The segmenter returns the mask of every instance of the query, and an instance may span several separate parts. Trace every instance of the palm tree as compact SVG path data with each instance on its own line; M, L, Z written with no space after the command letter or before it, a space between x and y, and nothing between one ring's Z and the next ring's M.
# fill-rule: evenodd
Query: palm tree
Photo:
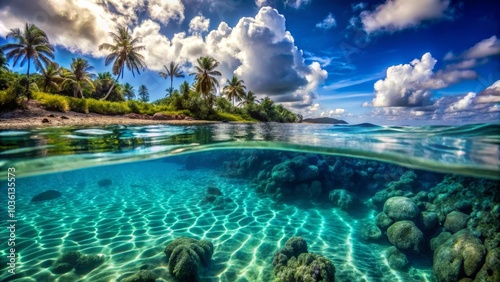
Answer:
M182 96L185 100L189 99L190 86L188 82L186 81L185 81L180 85L179 90L181 91L179 91Z
M104 49L112 51L105 59L105 64L107 67L113 60L113 65L112 70L113 74L117 76L107 94L100 100L106 100L110 94L115 84L119 80L120 74L123 79L124 67L132 71L133 76L135 77L134 70L140 75L140 70L145 68L144 56L138 53L146 48L143 46L138 46L136 45L142 41L140 37L133 38L127 27L119 26L116 33L112 32L109 33L114 44L106 43L99 45L99 51Z
M196 91L204 95L207 100L211 109L212 106L212 94L217 85L218 88L219 84L215 76L221 76L221 72L214 70L220 63L212 57L201 57L197 59L198 66L195 66L196 72L189 75L195 75L196 86L195 87Z
M46 33L33 24L26 23L24 31L23 33L19 28L11 29L11 32L7 34L6 38L12 38L18 41L17 43L9 43L0 47L3 51L8 50L6 56L8 60L13 59L13 67L20 61L21 68L26 61L28 64L26 75L27 79L26 88L26 92L29 100L29 76L31 64L32 62L37 70L39 70L51 63L50 59L54 59L54 47L50 44Z
M168 94L171 95L173 91L173 78L175 77L179 78L180 77L184 78L185 77L183 73L180 69L179 65L174 63L175 62L170 62L170 63L169 67L168 67L164 65L165 71L167 72L159 72L158 74L164 78L166 79L169 77L170 77L171 83L170 88L169 88L166 90L170 93Z
M88 87L93 90L95 87L92 80L95 75L90 72L94 69L84 58L73 58L71 65L71 70L63 70L63 76L64 80L61 85L61 87L68 87L68 86L72 88L74 97L77 97L78 93L83 99L83 94L82 87Z
M241 101L244 96L245 96L245 92L246 86L243 85L244 81L239 79L235 76L233 76L231 80L227 79L226 84L227 82L227 85L223 87L223 92L231 102L232 99L233 108L234 106L235 100L240 101Z
M242 100L243 101L239 103L238 106L244 106L246 105L260 103L260 102L255 95L256 94L252 91L248 91L244 96Z
M128 83L125 83L123 87L123 93L125 97L129 100L131 100L135 98L135 90L134 90L132 85Z
M8 68L8 65L7 60L2 50L0 50L0 71L2 70L6 70L7 72Z
M62 70L57 63L53 62L46 67L46 68L41 70L41 75L37 82L38 85L42 91L46 92L55 91L59 91L59 84L64 80L61 76L61 72Z
M146 86L145 85L141 85L139 88L139 93L140 101L145 102L147 102L149 99L149 92Z

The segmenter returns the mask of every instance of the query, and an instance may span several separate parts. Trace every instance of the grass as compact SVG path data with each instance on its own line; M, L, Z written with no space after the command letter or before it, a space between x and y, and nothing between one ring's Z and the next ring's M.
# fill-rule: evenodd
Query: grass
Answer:
M67 97L62 96L58 95L53 95L40 92L34 92L33 94L33 98L37 100L43 105L45 109L49 110L62 112L66 112L70 110L70 104L67 98Z

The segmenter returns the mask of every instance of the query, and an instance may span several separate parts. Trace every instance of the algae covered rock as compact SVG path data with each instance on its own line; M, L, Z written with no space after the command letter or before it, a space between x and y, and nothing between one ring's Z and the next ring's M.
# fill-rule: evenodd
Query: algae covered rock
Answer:
M468 230L464 229L454 234L443 244L437 247L434 253L433 264L433 270L439 282L457 281L463 278L474 278L475 274L480 270L486 255L486 250L481 241L477 238Z
M483 281L490 282L496 282L500 281L500 248L496 248L489 251L486 257L484 264L480 270L477 274L474 281L477 282Z
M307 242L301 237L291 237L285 244L284 248L275 253L273 260L273 269L275 276L274 282L324 282L335 281L335 268L332 262L326 258L318 254L308 253Z
M303 253L296 257L292 257L287 263L286 267L275 268L275 277L274 282L328 282L335 281L335 268L332 262L326 258L320 255L311 253Z
M68 272L74 269L76 274L82 275L87 273L91 271L101 265L105 261L105 257L101 254L97 255L85 255L78 251L70 251L65 253L55 261L52 265L51 269L53 273L60 274Z
M151 271L147 270L140 270L134 274L123 279L119 282L155 282L156 280L155 276Z
M80 275L88 273L99 266L103 263L105 259L104 256L99 254L100 255L83 255L76 261L75 268L75 273Z
M439 219L437 214L433 212L422 212L420 218L420 225L422 226L423 230L428 231L434 229L439 223Z
M448 231L452 233L455 233L464 228L467 226L467 221L469 220L469 216L461 212L457 211L453 211L449 213L448 213L445 220L444 224L444 228Z
M364 224L363 225L361 229L361 236L364 240L369 241L377 241L381 239L382 238L382 234L381 230L373 223L369 222Z
M350 192L344 189L334 189L329 193L329 197L330 201L334 204L334 206L338 207L344 210L349 210L352 206L356 199L356 196Z
M386 251L385 255L389 264L391 268L398 270L402 270L406 269L409 265L409 261L406 255L394 246L390 246Z
M396 222L388 228L387 233L388 238L391 243L401 250L409 250L417 252L420 252L424 239L423 233L419 230L417 226L411 221L400 221Z
M418 207L410 198L404 197L396 196L398 197L393 197L388 199L385 203L383 209L384 213L388 215L392 219L396 221L405 220L410 220L415 218L419 215L420 211Z
M204 240L197 241L196 239L181 237L168 244L164 251L164 252L169 260L169 272L180 281L199 281L199 274L198 272L200 267L208 267L212 256L214 248L211 242Z
M285 163L280 163L276 165L273 167L271 176L273 180L280 182L291 182L295 180L295 174L293 170L290 166L290 162L283 162Z
M387 216L388 215L383 212L378 213L375 220L375 223L380 230L384 232L386 231L388 227L392 225L394 222L391 218Z

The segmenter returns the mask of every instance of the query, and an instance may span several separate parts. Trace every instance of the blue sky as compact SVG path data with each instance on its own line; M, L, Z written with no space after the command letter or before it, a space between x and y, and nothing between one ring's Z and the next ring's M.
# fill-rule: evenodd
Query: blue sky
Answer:
M72 57L83 56L89 60L97 72L110 71L110 67L103 64L105 53L98 50L97 45L109 41L108 32L113 31L119 23L127 25L133 34L142 38L147 66L145 72L133 78L129 71L121 81L131 83L137 90L142 83L149 88L152 100L163 97L170 82L158 76L157 72L171 61L181 64L186 75L191 72L193 63L200 56L211 55L221 62L221 86L232 74L242 78L247 86L261 97L268 96L306 117L328 116L343 119L351 123L369 122L381 124L453 124L498 121L500 96L500 37L498 25L500 14L500 2L492 0L468 1L436 0L390 0L356 1L306 0L112 0L78 0L61 2L54 0L8 0L0 2L0 44L6 43L4 38L10 28L21 27L26 22L34 23L46 31L51 42L56 45L56 61L67 67ZM175 79L174 88L185 80ZM186 80L192 83L192 77L186 76ZM25 71L18 66L15 71Z

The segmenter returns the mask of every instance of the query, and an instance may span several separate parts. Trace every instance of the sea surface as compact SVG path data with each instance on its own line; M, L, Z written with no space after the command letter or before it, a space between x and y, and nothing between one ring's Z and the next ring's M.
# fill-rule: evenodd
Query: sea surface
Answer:
M430 240L449 229L444 227L447 214L456 211L466 215L468 220L463 228L475 233L485 248L484 258L491 250L500 247L497 222L500 212L498 185L500 177L500 124L412 127L406 126L279 124L223 124L184 126L157 125L141 126L71 127L0 131L0 182L1 186L0 281L120 281L142 269L150 271L158 281L176 281L170 273L164 248L179 236L211 241L215 249L208 268L199 268L200 281L274 281L273 257L289 238L299 236L307 241L308 251L326 257L334 264L336 281L437 281ZM383 229L378 236L366 236L367 225L374 226L377 215L383 211L384 200L393 196L404 196L415 202L419 209L419 216L412 219L425 236L417 250L402 250L409 262L403 269L394 269L386 253L392 245ZM54 262L67 251L78 251L86 255L99 255L104 261L84 274L73 270L54 274ZM331 197L331 191L346 190L353 199L347 208ZM423 212L436 214L438 222L427 230L421 228L420 218ZM58 191L61 195L55 199L36 201L32 198L48 189ZM215 202L207 201L207 188L217 188L224 196ZM15 181L15 203L8 203L8 184ZM484 265L480 263L469 278L475 279ZM15 253L10 249L9 238L15 238ZM11 253L15 254L14 265L10 265ZM382 202L374 196L386 195ZM447 194L447 186L456 190ZM284 165L291 169L278 171Z

